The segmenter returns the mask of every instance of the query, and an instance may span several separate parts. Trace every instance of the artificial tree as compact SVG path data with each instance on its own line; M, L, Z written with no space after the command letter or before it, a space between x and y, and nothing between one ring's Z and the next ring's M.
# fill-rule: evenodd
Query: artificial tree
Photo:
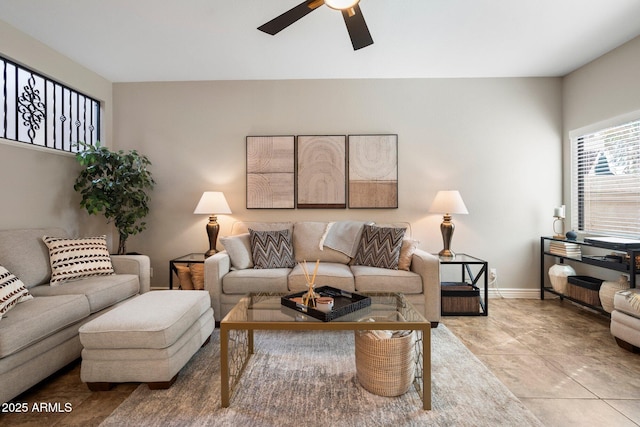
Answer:
M103 146L98 142L92 145L81 142L77 145L83 149L76 153L76 159L82 167L81 171L74 184L74 190L78 191L83 196L80 204L91 215L103 213L108 223L113 222L119 234L119 241L117 254L125 254L127 238L142 231L146 228L146 223L142 220L149 212L149 204L150 198L147 191L153 189L155 183L148 167L151 163L147 157L134 150L128 152L120 151L114 152Z

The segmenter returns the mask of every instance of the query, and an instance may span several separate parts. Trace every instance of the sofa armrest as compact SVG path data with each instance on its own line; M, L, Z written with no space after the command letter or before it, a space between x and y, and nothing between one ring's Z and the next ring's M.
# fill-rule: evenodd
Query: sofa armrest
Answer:
M221 311L222 281L223 277L230 271L230 258L226 251L221 251L206 259L205 258L204 279L204 289L210 293L212 307L214 311L214 317L216 321L221 321Z
M111 255L111 260L116 274L133 274L139 276L140 294L150 291L150 283L151 273L150 258L145 255Z
M424 297L425 297L425 317L431 322L439 322L441 317L441 294L440 271L440 263L439 258L423 250L417 249L413 255L410 269L421 276L422 280Z

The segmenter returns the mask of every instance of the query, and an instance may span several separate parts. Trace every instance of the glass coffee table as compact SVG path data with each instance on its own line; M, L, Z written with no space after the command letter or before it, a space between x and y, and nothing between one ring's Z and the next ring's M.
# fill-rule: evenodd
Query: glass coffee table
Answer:
M371 306L356 311L328 322L324 322L301 312L281 305L281 297L289 294L277 293L253 293L245 295L220 323L221 401L222 407L228 407L232 396L249 359L254 350L254 330L299 330L320 331L357 330L412 330L416 332L415 357L415 372L414 387L423 400L423 410L431 410L431 341L430 324L400 293L360 293L371 297ZM364 322L359 320L375 316L376 322ZM399 312L402 316L394 315Z

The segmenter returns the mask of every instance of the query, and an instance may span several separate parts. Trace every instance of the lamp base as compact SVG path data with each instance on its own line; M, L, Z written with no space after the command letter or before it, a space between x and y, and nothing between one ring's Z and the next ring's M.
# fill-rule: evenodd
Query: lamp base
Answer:
M209 257L213 255L218 252L216 248L216 243L219 230L219 225L217 222L217 218L215 215L211 215L209 219L209 223L206 225L206 229L209 241L209 246L210 246L209 250L205 254L205 258Z
M439 257L451 258L455 257L455 253L450 250L452 236L455 229L455 225L451 221L451 215L446 213L443 217L443 221L440 226L441 231L443 240L443 244L444 248L439 252Z
M446 258L455 258L455 253L452 251L448 249L443 249L438 253L439 257Z
M209 249L211 250L206 251L204 255L205 255L205 258L207 258L213 255L218 252L218 251L214 249L213 250Z

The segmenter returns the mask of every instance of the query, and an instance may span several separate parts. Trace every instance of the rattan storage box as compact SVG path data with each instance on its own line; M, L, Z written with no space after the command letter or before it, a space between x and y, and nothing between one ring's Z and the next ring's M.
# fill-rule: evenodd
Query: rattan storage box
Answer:
M479 288L462 282L441 282L441 315L471 314L478 314L480 311L480 292Z
M599 295L599 291L602 284L603 280L587 276L568 276L567 296L588 304L595 306L601 306Z

